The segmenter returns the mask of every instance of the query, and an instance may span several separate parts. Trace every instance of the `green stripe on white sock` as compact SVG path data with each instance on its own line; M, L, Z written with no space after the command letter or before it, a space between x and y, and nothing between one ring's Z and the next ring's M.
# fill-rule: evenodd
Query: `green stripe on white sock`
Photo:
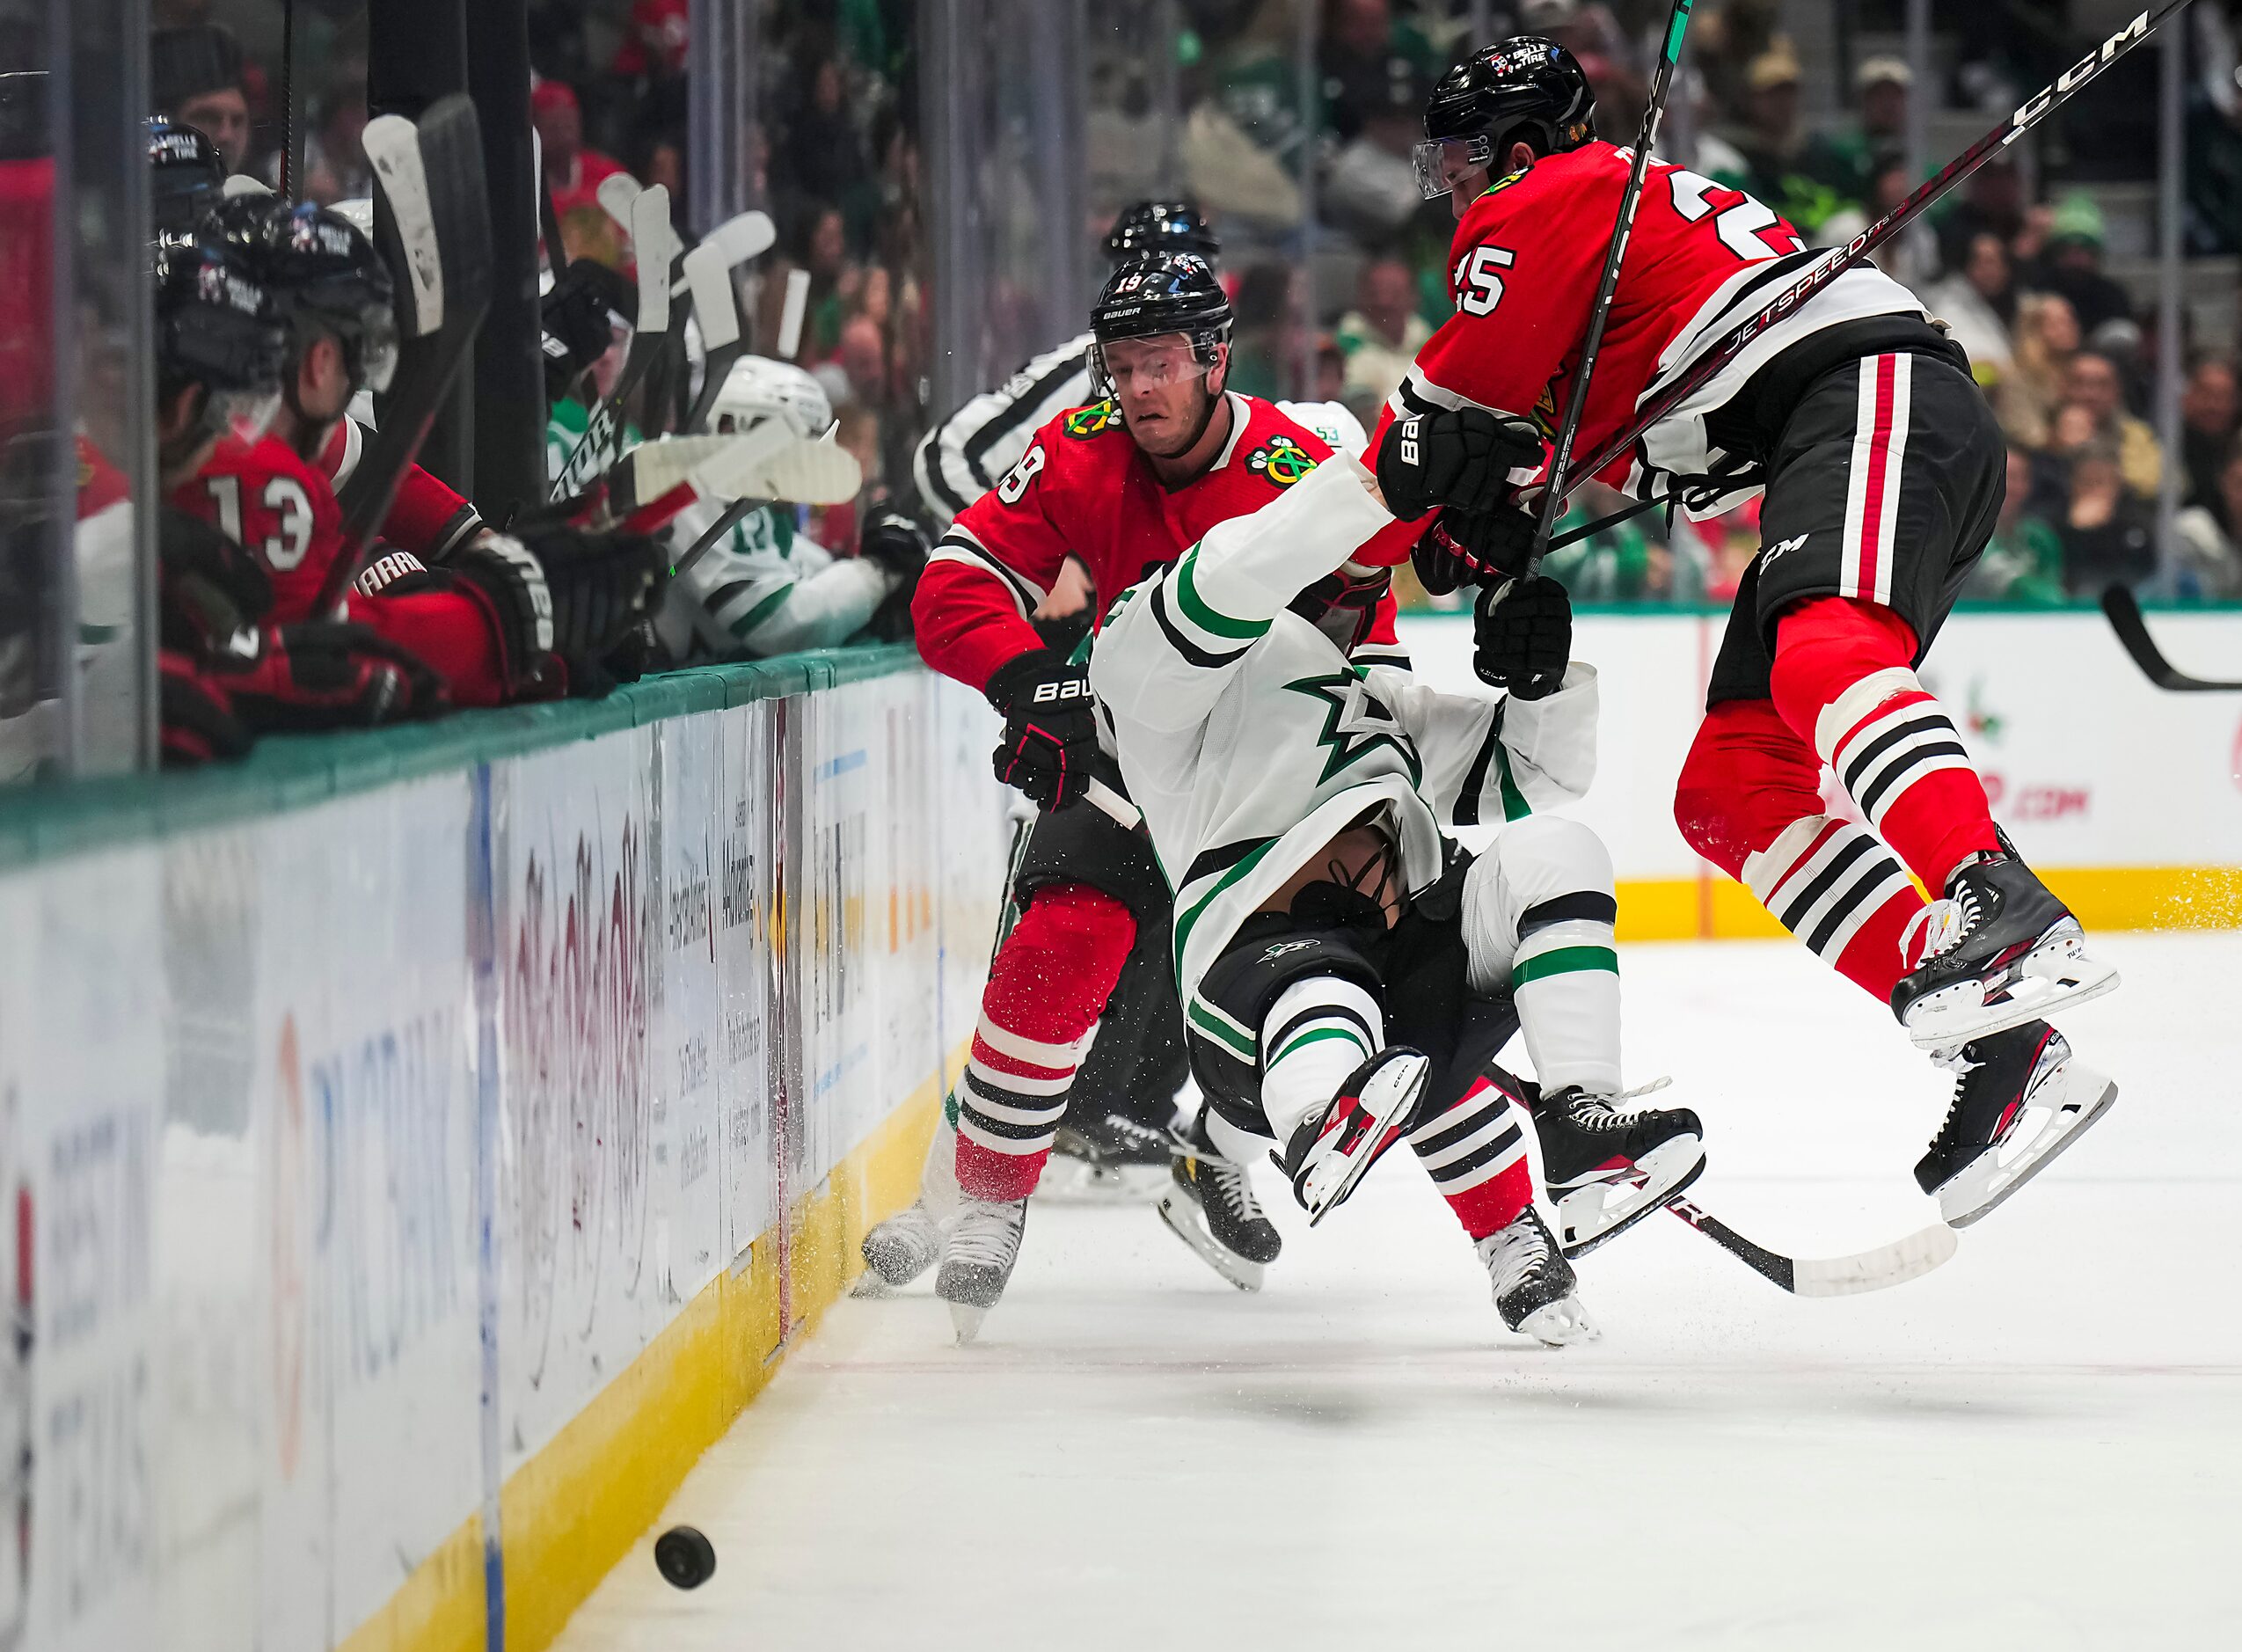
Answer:
M1274 1065L1307 1045L1325 1040L1343 1039L1352 1042L1365 1060L1370 1053L1369 1046L1359 1030L1349 1023L1311 1027L1292 1036L1273 1055L1268 1057L1265 1065Z
M1510 978L1514 988L1540 979L1561 974L1596 970L1618 974L1616 949L1609 947L1580 945L1555 948L1515 963Z

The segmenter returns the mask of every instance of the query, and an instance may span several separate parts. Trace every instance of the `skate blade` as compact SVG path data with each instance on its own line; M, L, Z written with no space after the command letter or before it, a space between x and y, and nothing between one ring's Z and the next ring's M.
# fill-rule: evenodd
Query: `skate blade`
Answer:
M1034 1190L1034 1197L1056 1204L1076 1203L1110 1206L1145 1203L1155 1201L1170 1181L1170 1166L1165 1161L1158 1165L1094 1165L1084 1159L1066 1158L1055 1153L1048 1161Z
M1590 1318L1576 1293L1542 1306L1523 1317L1515 1329L1518 1334L1534 1338L1546 1347L1557 1348L1588 1343L1600 1340L1602 1333Z
M1683 1194L1702 1175L1706 1161L1699 1137L1684 1134L1661 1144L1636 1162L1635 1173L1618 1181L1590 1182L1564 1194L1555 1201L1561 1253L1570 1261L1585 1256L1639 1224ZM1625 1189L1625 1196L1606 1202L1606 1195Z
M1266 1266L1239 1256L1217 1242L1205 1224L1203 1215L1187 1196L1174 1190L1161 1198L1156 1208L1165 1226L1222 1277L1242 1292L1260 1291L1265 1277Z
M961 1349L975 1342L989 1310L984 1307L953 1301L947 1303L956 1345Z
M2118 1097L2116 1084L2093 1071L2066 1063L2063 1098L2054 1106L2054 1114L2006 1165L2000 1162L2000 1143L1987 1149L1937 1190L1942 1216L1950 1228L1961 1229L1983 1219L2055 1160L2107 1112ZM2050 1110L2027 1101L2026 1112Z
M1420 1055L1376 1073L1357 1100L1373 1122L1357 1154L1340 1162L1335 1181L1326 1186L1311 1171L1301 1199L1312 1227L1346 1200L1369 1168L1399 1137L1387 1138L1398 1122L1416 1107L1429 1077L1430 1061Z
M1932 1050L1954 1049L1975 1039L2036 1020L2108 994L2121 983L2116 968L2085 956L2083 934L2075 925L2062 925L1994 983L1995 1002L1986 1002L1983 983L1964 983L1928 996L1910 1007L1906 1022L1909 1037L1917 1048Z

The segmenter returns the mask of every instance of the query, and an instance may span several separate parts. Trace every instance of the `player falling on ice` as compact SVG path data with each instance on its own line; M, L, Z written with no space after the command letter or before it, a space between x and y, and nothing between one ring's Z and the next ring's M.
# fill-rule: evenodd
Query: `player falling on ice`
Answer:
M1227 391L1229 303L1209 265L1193 254L1159 254L1120 268L1092 310L1104 365L1128 364L1116 397L1070 411L1042 427L1009 473L956 519L922 576L913 606L918 646L931 666L983 691L1006 722L996 771L1043 810L1015 856L1009 893L1020 908L992 963L967 1071L956 1087L952 1160L961 1199L946 1234L924 1207L867 1237L866 1259L890 1283L912 1276L941 1247L936 1285L967 1335L1000 1294L1018 1254L1026 1208L1093 1038L1128 1064L1126 1082L1172 1116L1170 1100L1185 1075L1179 1015L1167 965L1168 887L1144 837L1084 800L1092 777L1117 786L1120 772L1101 753L1084 667L1047 647L1028 618L1070 555L1089 567L1099 612L1114 594L1167 564L1215 523L1261 508L1330 449L1271 405ZM1168 1218L1199 1229L1194 1248L1249 1289L1280 1247L1244 1176L1216 1175L1188 1150L1173 1159ZM1391 596L1384 597L1373 634L1392 647ZM1398 530L1391 559L1406 554L1407 530Z
M2114 1100L2115 1086L2082 1066L2041 1016L2114 987L2114 970L2086 956L2078 924L2006 843L1953 723L1914 673L1987 541L2003 500L2005 442L1965 357L1903 287L1864 266L1769 324L1743 352L1601 475L1642 499L1675 492L1692 516L1730 508L1763 489L1762 552L1746 571L1709 683L1707 713L1678 781L1676 817L1689 843L1741 881L1814 952L1892 1008L1915 1042L1959 1073L1949 1113L1915 1174L1954 1226L1978 1219L2052 1159ZM1578 61L1555 43L1524 36L1481 50L1446 75L1428 99L1418 172L1427 196L1450 195L1457 222L1450 270L1457 312L1425 346L1373 435L1377 471L1390 507L1410 516L1446 506L1418 545L1419 570L1439 588L1521 571L1537 525L1513 490L1543 463L1542 432L1566 396L1632 156L1590 135L1593 98ZM1580 430L1583 450L1597 450L1699 349L1750 315L1818 256L1759 201L1674 165L1650 166ZM1826 762L1873 831L1824 814L1818 783ZM1925 904L1902 866L1940 897Z
M1659 1208L1702 1170L1701 1129L1693 1113L1622 1109L1612 864L1589 827L1538 811L1582 796L1594 772L1596 692L1592 669L1568 662L1571 612L1559 587L1479 613L1475 669L1508 697L1440 694L1388 668L1352 662L1329 632L1329 575L1392 523L1358 461L1339 455L1257 514L1218 525L1176 564L1117 603L1094 647L1091 678L1130 790L1176 888L1173 946L1194 1063L1215 1148L1239 1163L1275 1145L1301 1204L1318 1221L1405 1136L1487 1266L1505 1325L1554 1345L1593 1335L1566 1257L1535 1209L1524 1134L1511 1098L1534 1094L1492 1064L1521 1025L1541 1085L1536 1119L1561 1118L1597 1147L1581 1157L1629 1159L1647 1185L1604 1236ZM1504 822L1490 849L1475 859L1441 828Z
M1157 947L1130 962L1076 1073L1066 1118L1055 1138L1053 1162L1038 1188L1048 1193L1056 1187L1091 1196L1153 1196L1169 1187L1175 1084L1187 1072L1172 987ZM1103 401L1090 364L1097 334L1087 330L1026 362L1002 385L975 396L927 434L917 451L914 471L924 504L946 526L1011 471L1054 418ZM932 1212L949 1214L956 1206L952 1144L946 1129L932 1144L918 1202L868 1235L865 1252L873 1279L892 1289L931 1264L938 1242ZM1216 267L1220 241L1196 207L1187 201L1136 201L1118 214L1104 245L1114 269L1164 252L1193 252ZM1078 557L1067 558L1030 618L1055 647L1070 651L1099 611L1093 581ZM1359 453L1366 438L1359 423L1342 404L1277 401L1274 407L1330 446ZM1034 808L1022 798L1014 816L1021 833L1033 821ZM1406 661L1389 629L1378 648Z

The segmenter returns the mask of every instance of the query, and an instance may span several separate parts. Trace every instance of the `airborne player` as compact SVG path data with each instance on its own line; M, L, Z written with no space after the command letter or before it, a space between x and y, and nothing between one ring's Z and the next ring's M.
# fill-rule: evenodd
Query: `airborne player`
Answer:
M1902 286L1863 266L1776 319L1600 477L1645 499L1671 494L1694 516L1727 509L1764 489L1763 552L1746 572L1710 681L1707 713L1678 782L1676 818L1692 846L1738 879L1820 956L1892 1008L1915 1042L1960 1074L1949 1115L1915 1174L1955 1226L1980 1218L2063 1148L2115 1099L2114 1085L2077 1063L2042 1013L2112 989L2115 971L2085 956L2079 925L2007 844L1953 723L1914 674L1990 534L2003 499L2005 443L1963 355ZM1522 573L1537 523L1515 491L1537 478L1554 409L1565 406L1632 156L1590 136L1593 95L1578 61L1554 42L1523 36L1480 51L1446 75L1428 99L1417 170L1427 197L1450 195L1458 223L1450 271L1457 312L1420 351L1372 440L1386 502L1404 517L1445 507L1417 546L1417 566L1435 589ZM1751 316L1819 257L1762 203L1677 166L1649 166L1584 410L1580 450L1595 453L1704 347ZM1874 831L1824 815L1818 785L1826 762ZM1926 904L1902 866L1941 897Z

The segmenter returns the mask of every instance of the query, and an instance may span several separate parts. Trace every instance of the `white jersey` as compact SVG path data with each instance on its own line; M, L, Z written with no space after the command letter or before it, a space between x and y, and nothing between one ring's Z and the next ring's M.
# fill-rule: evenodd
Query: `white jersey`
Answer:
M675 658L759 656L837 645L863 628L895 581L878 564L855 558L837 558L795 528L792 508L773 505L753 511L670 583L656 618L657 631ZM724 501L703 500L681 511L666 530L668 556L679 558L725 513Z
M1091 680L1125 779L1175 896L1174 957L1189 1022L1230 1044L1251 1034L1196 997L1197 983L1242 923L1352 820L1383 804L1398 830L1403 883L1413 893L1437 879L1445 862L1442 828L1508 820L1578 800L1593 778L1597 692L1592 669L1573 664L1559 691L1538 701L1435 692L1389 667L1350 662L1321 631L1286 605L1391 521L1358 459L1336 455L1260 511L1220 523L1172 566L1124 595L1110 611L1092 652Z
M922 501L944 526L984 493L1020 460L1037 432L1063 412L1096 403L1100 398L1092 380L1088 355L1095 335L1086 332L1028 362L999 388L977 394L922 439L914 459L914 471ZM1278 402L1278 409L1338 450L1360 455L1368 437L1357 418L1342 403Z

